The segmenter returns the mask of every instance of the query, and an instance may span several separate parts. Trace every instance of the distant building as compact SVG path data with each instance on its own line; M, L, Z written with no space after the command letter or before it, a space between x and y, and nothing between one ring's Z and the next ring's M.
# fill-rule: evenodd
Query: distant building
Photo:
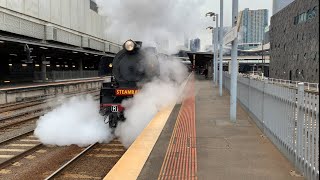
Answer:
M265 28L268 26L268 10L266 9L254 10L250 10L247 8L243 10L243 14L241 24L241 29L239 41L241 43L260 43L262 42Z
M287 6L295 0L273 0L273 15L280 11L281 10L285 7Z
M238 45L238 49L241 50L248 50L256 48L260 46L262 44L260 43L239 43Z
M200 51L200 40L201 39L197 38L190 41L190 49L192 52L196 52Z
M168 39L163 39L159 38L157 39L156 40L156 46L158 51L160 52L164 52L168 51L170 46L169 41Z
M189 40L185 35L184 42L184 47L187 49L189 49Z
M285 79L294 81L298 81L315 83L319 83L319 0L295 0L295 1L271 17L270 36L271 57L270 68L270 75L272 78Z

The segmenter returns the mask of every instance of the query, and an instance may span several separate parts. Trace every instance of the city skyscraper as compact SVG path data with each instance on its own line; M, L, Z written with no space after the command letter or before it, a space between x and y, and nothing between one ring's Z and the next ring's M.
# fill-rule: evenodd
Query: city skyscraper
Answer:
M184 47L187 49L189 49L189 40L185 35L184 40Z
M196 52L200 51L200 40L201 39L198 38L190 40L190 49L192 52Z
M243 10L243 14L242 16L240 37L239 39L240 43L258 43L262 42L265 28L268 26L268 9L250 10L247 8Z

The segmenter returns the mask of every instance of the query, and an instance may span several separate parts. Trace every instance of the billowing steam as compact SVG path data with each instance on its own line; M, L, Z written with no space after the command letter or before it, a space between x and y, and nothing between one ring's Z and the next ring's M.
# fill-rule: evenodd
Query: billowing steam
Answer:
M61 105L55 109L41 117L40 118L37 123L37 126L34 132L35 136L39 138L42 143L50 145L55 145L62 146L75 144L79 146L84 146L89 145L96 142L106 142L110 141L112 137L111 133L106 124L104 124L103 117L99 113L99 104L93 100L92 96L89 95L85 96L74 97L66 101Z
M86 96L74 97L68 100L64 100L63 104L41 117L37 123L37 126L34 133L40 140L43 144L63 146L75 144L79 146L85 146L97 142L108 142L114 138L107 124L104 123L104 119L99 113L99 106L97 102L93 100L92 96ZM125 113L126 121L119 124L115 132L116 135L126 147L129 147L136 138L148 124L152 119L156 113L166 106L177 101L180 93L180 86L187 76L187 68L177 60L165 58L160 58L160 67L161 73L159 77L148 83L143 86L139 93L132 98L125 101L121 104L126 108Z
M204 29L209 25L202 20L205 18L201 11L201 8L205 8L204 0L127 0L95 0L99 8L99 14L107 17L107 27L106 31L107 37L114 41L124 42L126 40L130 39L143 41L145 45L157 46L158 49L167 50L172 49L168 52L173 52L172 48L176 48L176 46L182 44L185 36L190 37L200 30Z
M174 103L178 100L180 91L180 86L185 79L187 75L186 67L182 65L179 61L167 59L160 59L161 73L160 77L144 85L140 92L131 99L124 101L122 104L126 109L125 113L126 121L118 126L116 130L116 134L120 139L124 146L129 147L132 143L153 118L155 114L163 108L171 103Z

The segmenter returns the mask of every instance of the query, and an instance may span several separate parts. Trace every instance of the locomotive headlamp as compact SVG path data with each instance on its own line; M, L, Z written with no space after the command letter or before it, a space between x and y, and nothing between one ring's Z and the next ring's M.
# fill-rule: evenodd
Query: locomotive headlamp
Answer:
M131 41L133 40L129 40L125 42L124 47L127 51L133 51L134 50L136 45L135 42Z

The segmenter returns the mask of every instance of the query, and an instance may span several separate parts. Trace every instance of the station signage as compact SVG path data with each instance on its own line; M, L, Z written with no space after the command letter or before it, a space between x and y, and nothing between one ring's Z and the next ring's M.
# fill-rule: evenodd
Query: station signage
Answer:
M225 45L232 42L233 41L238 37L238 27L236 26L234 27L233 27L231 31L230 31L225 35L223 40L224 44Z
M118 96L131 96L136 94L140 91L136 89L116 89L115 91L115 95Z
M226 34L223 39L223 44L225 45L230 43L235 40L238 36L238 32L240 31L241 24L243 13L243 11L241 11L238 15L238 17L236 21L236 25L227 33Z

